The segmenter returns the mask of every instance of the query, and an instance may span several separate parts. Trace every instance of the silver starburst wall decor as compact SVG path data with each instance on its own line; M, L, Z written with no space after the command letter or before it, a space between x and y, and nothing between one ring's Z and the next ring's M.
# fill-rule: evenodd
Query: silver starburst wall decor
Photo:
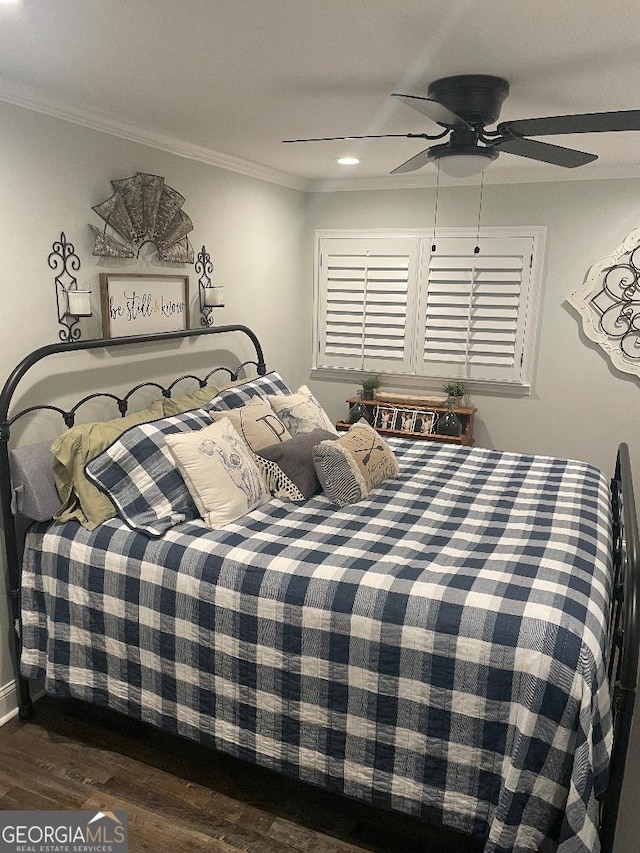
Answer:
M109 198L92 208L105 223L102 229L90 224L95 240L92 254L101 257L126 258L137 258L144 243L151 242L156 245L159 258L163 261L178 263L194 263L194 251L186 235L193 230L193 222L182 209L185 199L180 193L165 184L164 178L156 175L138 172L133 176L111 182L114 192Z

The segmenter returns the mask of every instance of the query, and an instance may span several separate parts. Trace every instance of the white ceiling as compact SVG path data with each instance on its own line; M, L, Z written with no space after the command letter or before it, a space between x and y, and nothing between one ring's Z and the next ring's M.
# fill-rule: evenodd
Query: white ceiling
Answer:
M331 0L24 0L12 5L0 4L0 99L39 110L209 162L295 187L372 186L417 186L433 184L436 168L430 165L413 174L389 177L390 170L428 145L421 140L398 139L282 144L284 138L380 133L437 132L439 127L389 96L392 91L425 96L429 81L452 74L482 73L505 77L512 87L500 120L564 114L640 108L640 3L634 0ZM640 136L640 132L547 137L543 140L599 154L597 162L574 170L538 163L504 153L486 172L487 182L640 176ZM346 153L361 155L363 163L349 169L336 165L335 158Z

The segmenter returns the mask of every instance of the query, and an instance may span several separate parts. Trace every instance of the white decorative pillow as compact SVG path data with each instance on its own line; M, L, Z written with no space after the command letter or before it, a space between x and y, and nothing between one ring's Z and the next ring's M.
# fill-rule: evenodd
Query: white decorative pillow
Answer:
M213 410L209 412L213 421L218 422L224 417L228 418L236 431L252 451L258 451L273 444L291 439L290 433L264 397L253 396L246 405L223 412Z
M310 432L315 429L323 429L328 430L337 435L336 431L332 422L317 400L312 394L307 386L303 385L294 393L286 395L270 395L266 397L269 403L292 436L302 433Z
M166 444L205 523L212 529L217 529L241 517L270 499L270 495L249 450L227 417L219 421L196 432L166 435Z

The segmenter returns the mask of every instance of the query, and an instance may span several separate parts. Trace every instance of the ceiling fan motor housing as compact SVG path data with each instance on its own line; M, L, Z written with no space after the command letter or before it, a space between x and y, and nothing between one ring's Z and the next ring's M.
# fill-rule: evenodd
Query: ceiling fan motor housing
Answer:
M502 78L489 75L458 75L439 79L429 84L428 97L437 101L449 110L463 118L469 123L484 125L496 122L500 114L502 105L509 92L509 83Z

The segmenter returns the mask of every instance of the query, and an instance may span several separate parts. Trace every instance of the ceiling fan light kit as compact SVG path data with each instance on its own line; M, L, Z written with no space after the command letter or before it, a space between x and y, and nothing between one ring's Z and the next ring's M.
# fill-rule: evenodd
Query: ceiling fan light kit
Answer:
M454 177L468 177L481 173L501 152L565 168L575 168L593 162L598 155L527 138L535 136L640 130L640 110L617 111L525 119L498 123L496 130L487 130L486 126L497 122L504 101L509 93L509 83L502 78L490 75L457 75L436 80L429 85L427 97L394 93L393 97L440 125L444 130L438 134L416 133L399 133L283 140L287 142L302 142L395 137L436 140L449 136L447 141L424 149L394 169L391 174L415 171L430 163L436 163L443 172Z
M497 159L498 153L490 149L482 149L466 152L454 149L449 149L445 146L434 146L428 153L427 158L428 162L436 162L441 171L450 177L459 178L467 178L480 174L492 162ZM448 149L441 152L433 149Z

